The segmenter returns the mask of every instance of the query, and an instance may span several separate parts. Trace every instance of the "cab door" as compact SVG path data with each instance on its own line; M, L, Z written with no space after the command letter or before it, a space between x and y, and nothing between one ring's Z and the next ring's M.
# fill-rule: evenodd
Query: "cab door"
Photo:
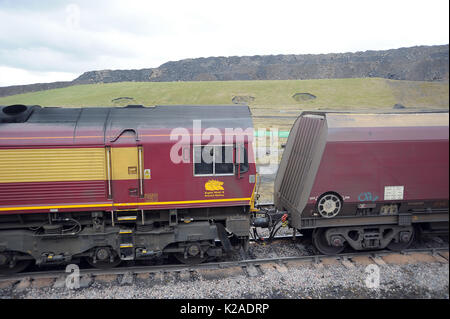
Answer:
M134 206L138 204L143 196L142 169L142 157L143 155L141 146L136 145L135 147L111 147L111 160L112 182L112 197L115 204L130 204L128 205L119 205L122 206Z

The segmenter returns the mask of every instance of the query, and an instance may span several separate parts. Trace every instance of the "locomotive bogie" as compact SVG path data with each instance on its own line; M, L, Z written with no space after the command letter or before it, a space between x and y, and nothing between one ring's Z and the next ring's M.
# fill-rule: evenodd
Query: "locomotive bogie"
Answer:
M225 207L223 208L185 210L143 211L143 218L120 220L110 218L111 212L41 214L21 216L21 222L13 223L12 219L18 219L18 215L8 216L10 223L2 223L3 228L0 232L0 251L14 252L35 260L37 264L44 264L67 263L74 259L82 257L89 257L98 260L98 249L108 249L107 253L99 251L108 258L113 254L124 260L150 259L173 253L185 253L189 248L193 244L199 247L198 254L215 257L222 256L228 252L222 247L230 247L248 239L248 230L250 226L248 207ZM174 212L178 218L173 220ZM194 254L191 248L190 255Z

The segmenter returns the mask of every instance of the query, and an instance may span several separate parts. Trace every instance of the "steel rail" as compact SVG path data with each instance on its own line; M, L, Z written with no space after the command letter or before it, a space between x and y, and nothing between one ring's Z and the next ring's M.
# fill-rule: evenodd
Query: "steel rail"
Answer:
M86 269L80 269L80 276L119 275L123 275L127 273L137 274L144 273L166 273L186 271L190 272L205 269L223 269L233 267L241 267L258 266L263 264L272 263L284 264L289 262L298 261L311 261L315 263L320 263L321 259L326 258L334 258L338 260L347 260L356 257L364 256L374 259L378 257L394 254L401 254L406 255L414 253L431 253L432 256L450 249L448 247L426 248L418 248L406 249L400 252L385 250L377 250L354 252L344 253L332 255L323 255L319 254L315 255L296 256L263 258L255 259L249 259L233 261L213 262L199 264L195 265L177 264L154 265L142 266L130 266L118 267L110 269L98 269L94 268ZM68 275L64 270L50 270L48 271L41 271L15 274L12 276L0 276L0 282L7 281L19 281L27 278L31 279L56 278Z

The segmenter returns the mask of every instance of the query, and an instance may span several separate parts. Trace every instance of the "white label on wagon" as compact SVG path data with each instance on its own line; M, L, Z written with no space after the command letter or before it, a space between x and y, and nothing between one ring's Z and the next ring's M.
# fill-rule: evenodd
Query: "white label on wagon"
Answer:
M385 186L384 191L384 200L403 200L404 196L404 186Z

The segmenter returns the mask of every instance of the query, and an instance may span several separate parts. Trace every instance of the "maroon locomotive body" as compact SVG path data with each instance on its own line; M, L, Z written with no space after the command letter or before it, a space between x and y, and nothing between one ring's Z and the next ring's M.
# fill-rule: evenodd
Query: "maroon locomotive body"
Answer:
M158 106L154 107L130 106L123 108L43 108L36 106L16 105L0 108L0 267L8 267L17 261L34 259L38 264L66 261L85 256L94 265L112 264L121 259L137 259L172 254L187 262L203 260L210 256L219 256L223 251L246 242L249 236L250 218L249 211L253 204L256 176L252 145L253 131L251 116L248 106Z
M302 230L315 229L313 236L316 244L323 253L339 252L348 244L357 249L380 248L388 247L398 249L411 243L418 229L425 231L430 228L448 228L449 171L448 112L438 113L387 114L315 113L303 113L292 128L275 183L275 203L278 209L289 211L292 227Z

